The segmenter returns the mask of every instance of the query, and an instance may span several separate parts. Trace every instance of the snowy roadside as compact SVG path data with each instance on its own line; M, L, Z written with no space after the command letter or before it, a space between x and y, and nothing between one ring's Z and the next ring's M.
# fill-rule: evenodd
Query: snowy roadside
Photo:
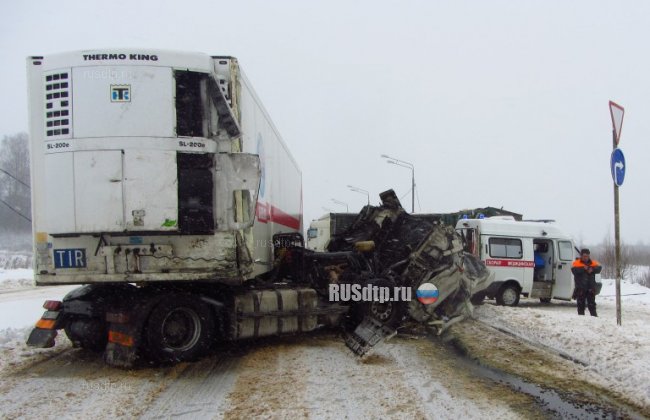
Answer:
M32 269L18 268L20 269L0 269L0 371L19 364L29 360L34 360L55 351L61 351L62 348L71 346L63 334L59 334L57 349L34 349L26 346L25 342L35 322L39 319L43 312L42 304L47 299L61 299L68 291L77 286L58 286L38 288L34 285Z
M554 301L550 304L541 304L538 300L522 299L518 308L497 306L488 302L475 310L475 319L500 329L508 331L528 341L570 356L575 359L585 362L586 366L581 367L587 377L593 378L594 382L625 395L633 401L644 406L650 406L650 331L647 326L650 319L650 289L636 284L622 281L622 326L616 326L615 289L614 280L603 280L603 289L597 300L599 317L578 316L574 302L566 302Z
M12 269L6 269L0 268L0 293L7 290L23 289L35 287L34 280L33 269L22 268Z
M31 252L19 251L0 250L0 270L7 269L7 270L24 268L28 268L32 266L33 257Z

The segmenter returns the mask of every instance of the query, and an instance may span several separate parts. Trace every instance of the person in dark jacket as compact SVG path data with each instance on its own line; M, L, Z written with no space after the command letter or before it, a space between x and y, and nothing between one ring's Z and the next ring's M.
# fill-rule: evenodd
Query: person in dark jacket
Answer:
M573 263L572 272L574 276L575 288L575 297L577 301L577 309L579 315L585 315L585 305L588 308L591 316L597 316L595 299L596 291L596 286L595 275L601 272L602 268L598 261L590 259L590 253L589 249L582 249L580 255Z

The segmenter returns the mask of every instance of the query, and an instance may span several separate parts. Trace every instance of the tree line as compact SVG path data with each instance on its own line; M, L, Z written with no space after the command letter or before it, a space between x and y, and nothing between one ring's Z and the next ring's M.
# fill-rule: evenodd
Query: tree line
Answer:
M31 200L29 151L28 136L25 132L12 135L4 135L0 143L0 232L9 233L31 233Z

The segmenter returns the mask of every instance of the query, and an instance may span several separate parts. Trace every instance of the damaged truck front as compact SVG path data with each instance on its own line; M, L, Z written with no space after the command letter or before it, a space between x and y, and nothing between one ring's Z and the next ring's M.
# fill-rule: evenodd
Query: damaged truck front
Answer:
M366 206L351 226L344 232L334 237L329 245L329 252L321 254L303 250L307 273L320 273L315 276L328 279L328 287L357 285L381 287L388 291L388 300L377 300L375 296L352 307L351 318L362 322L348 334L347 344L356 353L362 355L382 336L390 335L406 319L411 319L436 329L439 334L452 324L466 318L472 313L471 296L484 289L490 282L491 275L482 262L472 255L464 252L462 239L452 226L430 221L410 215L404 210L394 192L390 190L381 194L382 206L378 207ZM358 263L352 265L344 258L337 264L331 263L332 256L354 254ZM404 299L404 293L391 293L408 289L408 299ZM368 267L362 271L356 267Z

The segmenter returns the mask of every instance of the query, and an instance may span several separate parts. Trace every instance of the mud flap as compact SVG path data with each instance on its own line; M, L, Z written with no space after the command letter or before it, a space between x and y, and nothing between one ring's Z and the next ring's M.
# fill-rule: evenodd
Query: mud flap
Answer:
M52 348L55 344L55 337L58 335L57 330L53 329L34 328L31 332L28 339L26 343L28 346L40 348Z
M104 361L111 366L123 368L130 368L134 366L137 358L137 349L133 347L128 347L115 343L109 342L106 347L104 354Z
M381 342L389 339L396 334L397 331L383 324L372 317L366 316L353 332L346 335L346 346L358 356L363 358L374 347Z
M142 326L141 322L135 322L131 324L127 324L115 322L111 322L108 326L108 342L104 351L103 360L111 366L122 368L130 368L134 366L139 358L139 348L141 344L140 332L142 331ZM133 313L138 313L138 309L135 309ZM148 313L146 310L141 313Z

